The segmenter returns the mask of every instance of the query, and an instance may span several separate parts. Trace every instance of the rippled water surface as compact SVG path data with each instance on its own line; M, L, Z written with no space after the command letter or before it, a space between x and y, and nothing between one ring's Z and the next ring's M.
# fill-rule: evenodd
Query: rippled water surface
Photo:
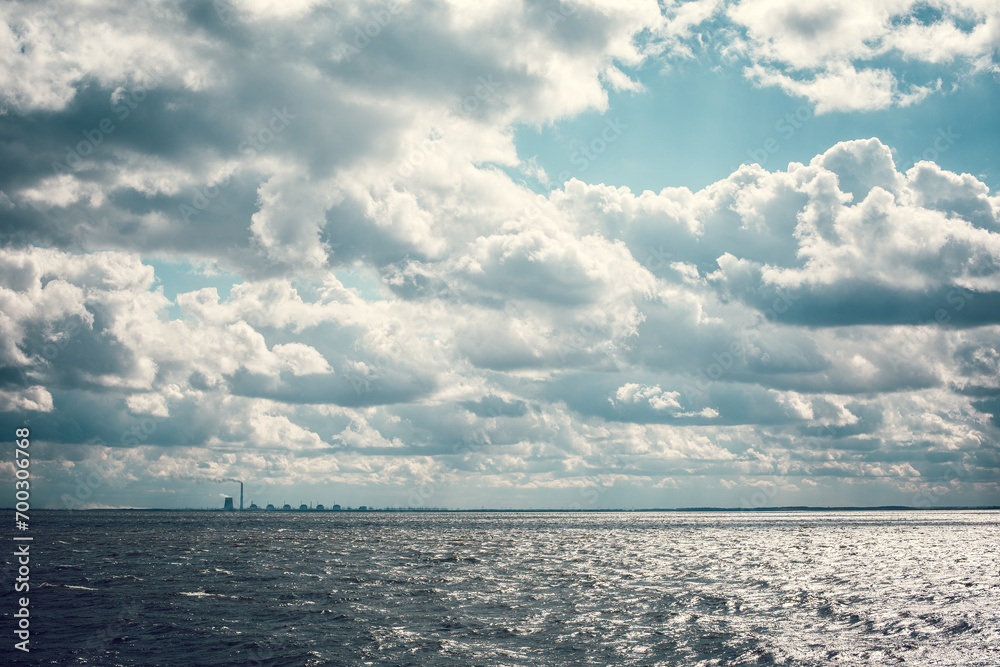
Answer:
M987 511L762 513L409 513L47 512L32 516L32 664L118 665L554 665L577 664L610 665L1000 665L1000 513ZM14 595L7 584L1 601L6 627L13 628Z

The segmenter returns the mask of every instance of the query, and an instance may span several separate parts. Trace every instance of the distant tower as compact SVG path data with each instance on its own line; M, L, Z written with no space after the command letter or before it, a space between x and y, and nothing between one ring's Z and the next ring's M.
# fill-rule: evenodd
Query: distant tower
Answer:
M239 511L243 511L244 507L243 506L243 482L240 482L241 489L240 498Z
M234 509L233 502L233 498L229 497L224 497L224 511L233 511Z

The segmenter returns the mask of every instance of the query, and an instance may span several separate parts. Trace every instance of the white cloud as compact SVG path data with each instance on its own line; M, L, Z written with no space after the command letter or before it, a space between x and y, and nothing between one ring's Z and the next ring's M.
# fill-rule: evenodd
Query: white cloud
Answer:
M869 110L912 105L941 87L940 79L931 78L920 84L903 82L908 63L944 64L968 72L997 69L995 53L1000 41L1000 12L994 3L973 0L950 0L929 5L911 0L872 3L861 0L839 0L821 3L803 3L792 0L742 0L731 4L726 15L747 33L745 38L738 39L728 48L750 60L745 76L764 86L778 86L790 94L807 98L815 104L817 114L835 111ZM891 60L890 68L873 66L876 61Z
M52 396L44 387L35 385L18 392L0 390L0 412L51 412L54 408Z
M664 392L659 385L651 386L641 386L635 383L628 383L618 388L615 397L617 401L625 403L633 403L646 402L655 410L675 410L681 407L677 400L680 396L679 392L674 391Z
M900 90L900 85L893 72L887 69L857 69L845 62L829 66L809 81L785 74L773 68L757 64L746 68L745 73L748 78L764 86L777 86L792 96L804 97L814 104L816 115L834 111L844 112L883 109L893 106L905 107L921 101L935 89L940 87L940 82L933 86L908 85L906 90Z
M697 27L717 18L719 47L740 55L751 80L811 99L819 112L902 107L938 90L936 79L904 83L899 62L989 70L996 44L996 11L989 3L938 3L943 17L925 26L891 20L913 3L707 2L684 3L469 3L402 4L356 55L338 48L385 7L377 3L240 3L227 18L154 3L105 11L83 5L24 24L27 4L7 5L0 47L17 66L0 75L9 123L57 115L61 122L23 141L40 152L3 191L6 242L0 257L0 413L45 412L54 443L69 454L127 450L120 469L144 480L246 477L305 484L386 485L403 504L416 484L428 484L441 502L451 481L518 493L531 489L572 493L628 487L684 494L711 477L736 501L746 487L801 489L763 476L865 476L897 487L941 475L942 461L962 461L979 480L995 473L1000 204L982 179L921 160L904 173L879 139L839 142L807 162L772 171L752 164L701 190L671 186L655 192L573 179L543 196L518 183L521 174L545 183L544 169L517 153L516 130L607 108L609 89L644 94L637 72L653 58L693 57L710 38ZM225 270L201 288L148 265L179 258ZM94 128L105 115L115 123L114 136L77 152L86 132L59 133L59 126ZM282 110L295 117L278 133L268 122Z
M107 87L134 82L145 90L156 88L163 79L179 80L186 87L196 89L204 87L218 75L210 69L211 59L193 59L190 55L212 50L208 41L198 32L181 32L173 29L181 15L166 3L152 1L101 7L62 2L38 3L6 3L0 10L0 51L8 65L0 76L0 89L5 103L21 110L61 110L76 96L78 84L92 77Z
M139 415L149 415L166 418L170 415L165 397L159 394L134 394L126 397L126 404L130 412Z

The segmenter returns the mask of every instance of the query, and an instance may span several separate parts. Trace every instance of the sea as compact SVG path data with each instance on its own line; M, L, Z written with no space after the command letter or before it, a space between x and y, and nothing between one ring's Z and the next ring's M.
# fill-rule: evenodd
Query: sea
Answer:
M1000 665L1000 511L929 511L662 512L329 512L65 511L33 512L30 530L30 593L14 593L14 548L5 549L1 663L59 665L636 665ZM30 597L30 654L13 649L17 598Z

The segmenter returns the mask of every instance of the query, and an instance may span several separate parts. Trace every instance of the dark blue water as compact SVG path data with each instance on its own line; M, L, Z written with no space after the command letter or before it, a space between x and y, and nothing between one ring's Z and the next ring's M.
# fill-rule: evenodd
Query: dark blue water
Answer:
M60 665L857 665L1000 665L1000 512L929 512L765 513L468 514L137 512L44 512L33 514L30 663ZM15 600L8 566L2 601L5 644L0 661L23 660L12 647Z

